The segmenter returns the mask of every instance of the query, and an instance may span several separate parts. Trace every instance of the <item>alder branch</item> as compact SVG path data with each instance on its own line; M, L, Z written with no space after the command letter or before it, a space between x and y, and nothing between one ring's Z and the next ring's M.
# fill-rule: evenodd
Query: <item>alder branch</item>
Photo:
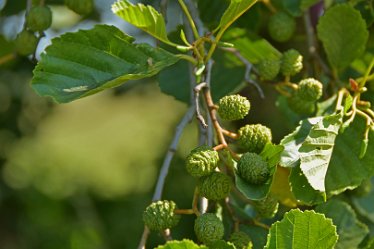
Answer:
M238 50L234 48L231 48L219 47L223 50L231 53L237 57L245 66L246 70L245 68L244 80L248 83L254 86L257 90L261 98L264 99L265 97L264 93L262 89L257 82L256 82L250 78L250 74L252 70L253 65L245 58L244 58Z
M204 117L201 115L200 108L199 99L200 95L199 94L202 89L207 86L207 83L205 82L201 82L203 83L199 83L195 88L194 86L194 97L196 113L196 117L199 121L201 124L203 128L207 128L208 126L205 121Z

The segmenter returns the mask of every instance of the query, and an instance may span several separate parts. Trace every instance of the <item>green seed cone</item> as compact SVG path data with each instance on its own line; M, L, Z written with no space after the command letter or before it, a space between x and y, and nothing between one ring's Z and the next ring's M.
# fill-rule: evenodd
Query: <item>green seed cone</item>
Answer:
M252 184L262 184L266 182L269 178L270 176L270 172L269 168L268 163L263 160L261 156L260 156L255 153L246 153L244 154L243 154L239 161L237 165L237 169L239 176L249 183Z
M191 151L189 155L187 156L186 161L186 169L189 174L195 177L199 177L206 176L214 172L219 160L218 152L215 151L209 147L205 146L200 146Z
M296 50L294 49L290 49L283 54L282 58L281 67L281 71L283 75L288 76L292 76L300 72L303 67L303 58L301 54Z
M250 109L250 103L247 98L244 97L239 95L229 95L231 96L226 96L220 99L218 106L219 106L218 111L218 113L222 119L231 121L243 119L248 113Z
M215 201L223 199L228 196L231 190L231 181L230 177L225 174L218 172L213 172L213 173L207 176L201 178L198 184L199 192L200 190L200 195L208 199L209 200L215 200Z
M255 200L253 204L255 209L256 209L258 216L262 217L263 218L270 218L274 217L278 210L279 205L278 201L274 198L270 196L267 196L267 197L261 200L256 201Z
M302 100L303 99L304 99L308 101L316 101L322 97L323 92L323 86L321 82L312 78L308 78L300 81L299 84L298 94Z
M35 52L36 49L38 44L38 39L35 35L35 34L29 31L25 30L24 30L18 34L16 39L15 41L15 45L16 51L21 55L25 55L23 56L29 55Z
M204 214L199 216L195 221L194 230L196 235L199 240L205 244L208 244L213 242L222 238L224 234L224 226L222 222L215 214L210 213L206 213Z
M250 238L246 233L239 231L231 234L229 241L230 241L235 245L236 249L252 249L253 245L253 244Z
M287 41L291 38L295 31L296 25L295 19L284 12L277 12L277 13L271 16L269 20L268 27L268 32L272 39L279 42L283 42Z
M241 147L245 150L249 152L251 152L260 153L268 142L271 142L272 138L272 134L270 129L260 124L257 124L253 125L247 125L243 127L240 128L238 132L239 136L238 142Z
M143 214L143 220L146 226L151 230L155 231L159 231L171 228L177 225L180 219L180 215L174 214L174 210L178 208L173 201L162 200L164 201L158 201L151 204L146 208Z
M31 8L26 17L26 19L27 27L31 30L35 32L39 31L43 31L47 29L51 26L52 20L52 13L49 7L45 6L36 6Z
M93 1L94 0L65 0L65 4L68 8L81 15L86 15L92 12L94 6Z
M279 60L269 59L263 59L265 60L261 60L257 65L257 69L260 76L265 80L273 80L278 74L280 70L280 65L281 65Z
M306 101L306 100L301 98L298 94L296 94L288 98L288 104L291 110L293 110L295 113L303 115L312 115L315 111L315 105L316 105L315 101Z

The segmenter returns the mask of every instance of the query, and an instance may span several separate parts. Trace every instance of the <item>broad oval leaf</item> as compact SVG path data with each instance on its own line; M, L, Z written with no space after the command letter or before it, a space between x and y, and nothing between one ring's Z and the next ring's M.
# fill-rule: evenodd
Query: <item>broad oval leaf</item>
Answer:
M373 206L374 200L374 189L373 186L369 194L366 195L361 197L352 197L352 202L355 208L360 215L368 219L372 223L374 223L374 204ZM371 181L372 187L374 184L374 178L372 178Z
M231 0L229 7L226 10L221 18L220 23L216 30L219 28L220 29L220 33L222 33L234 22L242 15L251 7L258 1L256 0Z
M337 200L331 200L326 203L324 203L316 207L315 211L321 213L325 214L325 216L332 219L337 228L337 232L339 236L338 241L335 247L337 249L341 249L358 248L358 246L368 233L369 231L367 226L363 223L358 220L354 211L347 203Z
M325 117L311 128L309 134L302 145L299 149L300 155L300 167L312 187L316 190L323 192L325 192L325 179L335 143L336 136L337 136L342 123L342 114L333 114Z
M336 228L331 219L326 218L323 214L319 214L312 211L305 211L303 212L298 209L294 209L285 214L283 220L273 223L269 232L265 249L299 249L303 248L326 249L332 249L336 243L338 236L336 232Z
M163 16L156 10L151 6L148 5L146 6L140 3L136 5L133 4L127 0L120 0L112 5L112 11L117 15L126 21L135 26L139 28L165 43L174 46L175 44L168 39L167 35L165 22Z
M200 246L196 244L193 241L185 239L181 241L174 240L172 241L168 241L165 245L161 245L155 248L156 249L208 249L208 247L204 246L205 245Z
M276 171L277 165L280 159L280 155L284 148L282 145L274 145L268 142L260 155L268 164L270 169L271 177L263 184L251 184L247 182L243 179L235 172L235 180L236 186L241 193L249 199L254 200L260 200L266 197L270 190L273 181L273 177Z
M352 63L352 61L363 53L369 35L367 30L365 21L361 16L360 12L356 10L349 4L341 4L330 8L326 12L320 19L317 29L318 38L321 40L329 61L332 66L338 69L343 69Z
M40 96L51 96L57 103L66 103L96 93L105 89L118 86L129 80L139 79L152 76L158 73L162 69L175 63L178 61L178 57L160 48L154 48L147 44L133 44L134 39L113 26L103 25L98 25L90 30L81 30L75 33L67 33L59 37L52 40L52 44L46 48L46 53L41 54L41 59L34 70L34 76L32 80L32 87Z

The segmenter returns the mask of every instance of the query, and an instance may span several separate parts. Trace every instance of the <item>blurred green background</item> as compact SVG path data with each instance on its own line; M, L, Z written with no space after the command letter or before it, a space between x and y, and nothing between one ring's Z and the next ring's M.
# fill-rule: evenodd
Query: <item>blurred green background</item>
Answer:
M37 96L29 86L35 59L18 57L0 65L0 249L97 249L136 248L143 229L141 218L144 208L149 204L159 169L177 123L188 106L160 92L155 79L127 83L122 87L64 105L55 105L50 100ZM61 0L47 0L53 11L53 24L39 44L36 59L53 37L68 31L91 27L97 23L113 24L144 42L155 43L141 33L112 14L109 8L113 1L95 0L95 12L84 18L65 8ZM190 208L195 181L185 173L183 158L197 143L198 136L195 121L185 130L166 183L164 199L174 199L181 208ZM0 0L0 58L11 54L14 37L22 30L27 0ZM274 92L265 88L266 100L261 100L255 90L247 87L242 92L252 100L252 113L249 122L260 122L276 128L275 140L279 140L292 127L276 109ZM193 238L192 230L193 216L182 218L181 224L173 231L174 238ZM177 12L169 11L169 31L181 19ZM164 241L156 234L151 234L148 245L149 249Z

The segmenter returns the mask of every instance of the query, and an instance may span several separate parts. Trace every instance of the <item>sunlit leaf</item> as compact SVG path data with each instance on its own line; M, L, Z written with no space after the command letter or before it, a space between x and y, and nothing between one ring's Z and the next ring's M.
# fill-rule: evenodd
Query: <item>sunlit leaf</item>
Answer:
M90 30L81 30L75 33L67 33L59 37L52 40L52 44L46 48L46 53L42 54L39 62L34 71L34 76L32 82L32 86L39 95L46 96L51 96L56 102L63 103L69 102L98 92L106 89L118 86L129 80L139 79L152 76L158 73L160 70L177 62L179 58L162 49L158 48L154 48L147 44L133 44L134 39L113 26L103 25L98 25Z
M273 223L270 230L265 248L266 249L283 249L287 248L292 249L306 248L323 249L333 249L339 236L336 233L336 228L332 222L332 220L327 218L322 214L315 213L314 211L305 211L303 212L297 209L294 209L284 215L284 218L280 221Z
M112 11L117 15L126 21L150 34L151 35L167 44L174 45L168 38L167 35L165 22L163 16L156 10L152 6L148 5L139 4L133 5L130 1L126 0L120 0L112 5Z
M181 241L175 241L177 240L171 241L169 241L164 245L159 246L154 249L208 249L205 245L200 246L196 244L193 241L185 239Z

